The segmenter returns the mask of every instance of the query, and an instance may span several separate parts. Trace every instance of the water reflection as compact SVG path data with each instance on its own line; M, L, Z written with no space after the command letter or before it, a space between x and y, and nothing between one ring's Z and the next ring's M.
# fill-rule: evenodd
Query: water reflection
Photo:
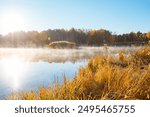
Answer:
M1 68L3 71L3 76L1 73L1 81L3 78L3 82L4 81L11 86L14 90L19 88L20 83L22 82L19 82L23 80L21 79L24 74L23 73L25 67L25 63L20 59L16 57L12 57L10 58L3 58L1 61Z
M3 99L12 92L15 91L22 90L29 91L32 87L32 89L37 90L40 86L44 86L53 85L53 83L56 77L57 77L59 83L61 83L63 78L61 77L65 74L66 78L74 78L75 75L77 75L79 67L85 66L87 63L88 58L92 57L99 54L103 54L105 50L101 47L91 47L93 48L88 47L84 48L74 49L66 49L62 50L52 49L17 49L1 48L0 51L0 99ZM110 47L108 53L111 54L116 54L116 53L125 48L116 48ZM127 48L127 46L124 52L133 51L139 48Z
M9 58L14 56L14 55L18 57L18 58L22 58L28 61L33 61L37 62L38 61L55 62L65 62L67 61L76 62L77 60L88 59L96 55L100 54L104 54L105 52L104 48L102 47L81 47L78 49L41 49L27 48L29 49L21 48L12 48L14 49L8 48L0 48L0 60L2 57ZM141 47L109 47L108 52L108 54L116 54L119 52L117 51L122 51L126 53L133 51L140 48Z
M61 62L56 63L54 62L48 63L50 62L40 61L27 61L23 59L16 57L8 57L10 58L6 58L0 59L0 99L2 99L9 95L11 93L15 91L23 90L28 91L32 88L32 89L36 90L40 87L42 86L46 86L53 85L53 84L57 77L57 79L58 83L62 84L63 77L61 77L65 74L66 77L72 79L78 72L78 68L86 65L87 61L87 60L84 59L84 60L77 61L74 63L67 61L63 63Z

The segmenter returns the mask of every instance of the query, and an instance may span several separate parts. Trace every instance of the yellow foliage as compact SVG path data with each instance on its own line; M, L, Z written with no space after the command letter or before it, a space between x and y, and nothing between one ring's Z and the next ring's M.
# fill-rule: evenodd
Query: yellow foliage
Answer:
M14 94L8 99L22 99L33 100L37 99L52 100L56 99L61 100L73 100L104 99L150 99L150 57L149 52L150 54L150 50L149 46L139 50L133 53L129 56L124 55L120 52L117 57L109 56L97 56L89 60L88 65L84 68L80 68L78 72L78 76L76 77L72 80L66 80L65 76L64 78L64 82L61 86L57 84L52 87L47 87L49 88L43 87L39 88L38 93L35 93L32 89L28 94L27 92L23 92L19 95Z

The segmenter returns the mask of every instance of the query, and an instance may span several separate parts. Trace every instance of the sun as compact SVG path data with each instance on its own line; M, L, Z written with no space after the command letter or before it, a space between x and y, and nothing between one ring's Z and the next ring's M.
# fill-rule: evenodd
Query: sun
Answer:
M14 32L23 30L24 26L24 20L22 16L19 12L10 12L3 14L2 16L1 14L0 24L1 28L0 26L1 30L2 35L3 34L6 34L10 32Z

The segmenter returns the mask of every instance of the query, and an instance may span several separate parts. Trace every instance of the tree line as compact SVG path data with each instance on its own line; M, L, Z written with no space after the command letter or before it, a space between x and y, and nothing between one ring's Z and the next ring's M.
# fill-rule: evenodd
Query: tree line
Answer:
M57 29L53 30L51 29L44 31L40 32L36 31L30 31L26 32L22 31L18 32L10 33L4 36L0 35L0 47L44 47L48 45L53 42L58 41L67 41L75 43L80 46L101 46L105 44L112 46L115 45L119 46L126 45L133 45L131 44L140 45L145 45L149 43L150 41L150 32L146 33L138 32L133 32L126 34L115 34L107 30L102 29L98 30L93 30L75 29L73 28L69 30L61 29Z

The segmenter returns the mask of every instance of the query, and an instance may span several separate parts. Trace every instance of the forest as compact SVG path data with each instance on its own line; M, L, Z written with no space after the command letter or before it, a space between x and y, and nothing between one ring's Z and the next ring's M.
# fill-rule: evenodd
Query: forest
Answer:
M29 32L21 31L17 32L9 33L6 35L0 35L0 47L11 47L15 48L20 47L31 47L35 48L40 47L45 47L51 43L57 41L65 41L72 42L78 45L79 46L101 46L105 44L106 44L110 46L122 46L141 45L146 45L150 43L150 32L145 33L139 32L141 31L134 33L136 32L132 32L125 34L117 34L113 33L110 31L102 29L96 30L91 30L79 29L71 28L70 30L60 29L49 29L45 31L37 32L39 31L27 31Z

